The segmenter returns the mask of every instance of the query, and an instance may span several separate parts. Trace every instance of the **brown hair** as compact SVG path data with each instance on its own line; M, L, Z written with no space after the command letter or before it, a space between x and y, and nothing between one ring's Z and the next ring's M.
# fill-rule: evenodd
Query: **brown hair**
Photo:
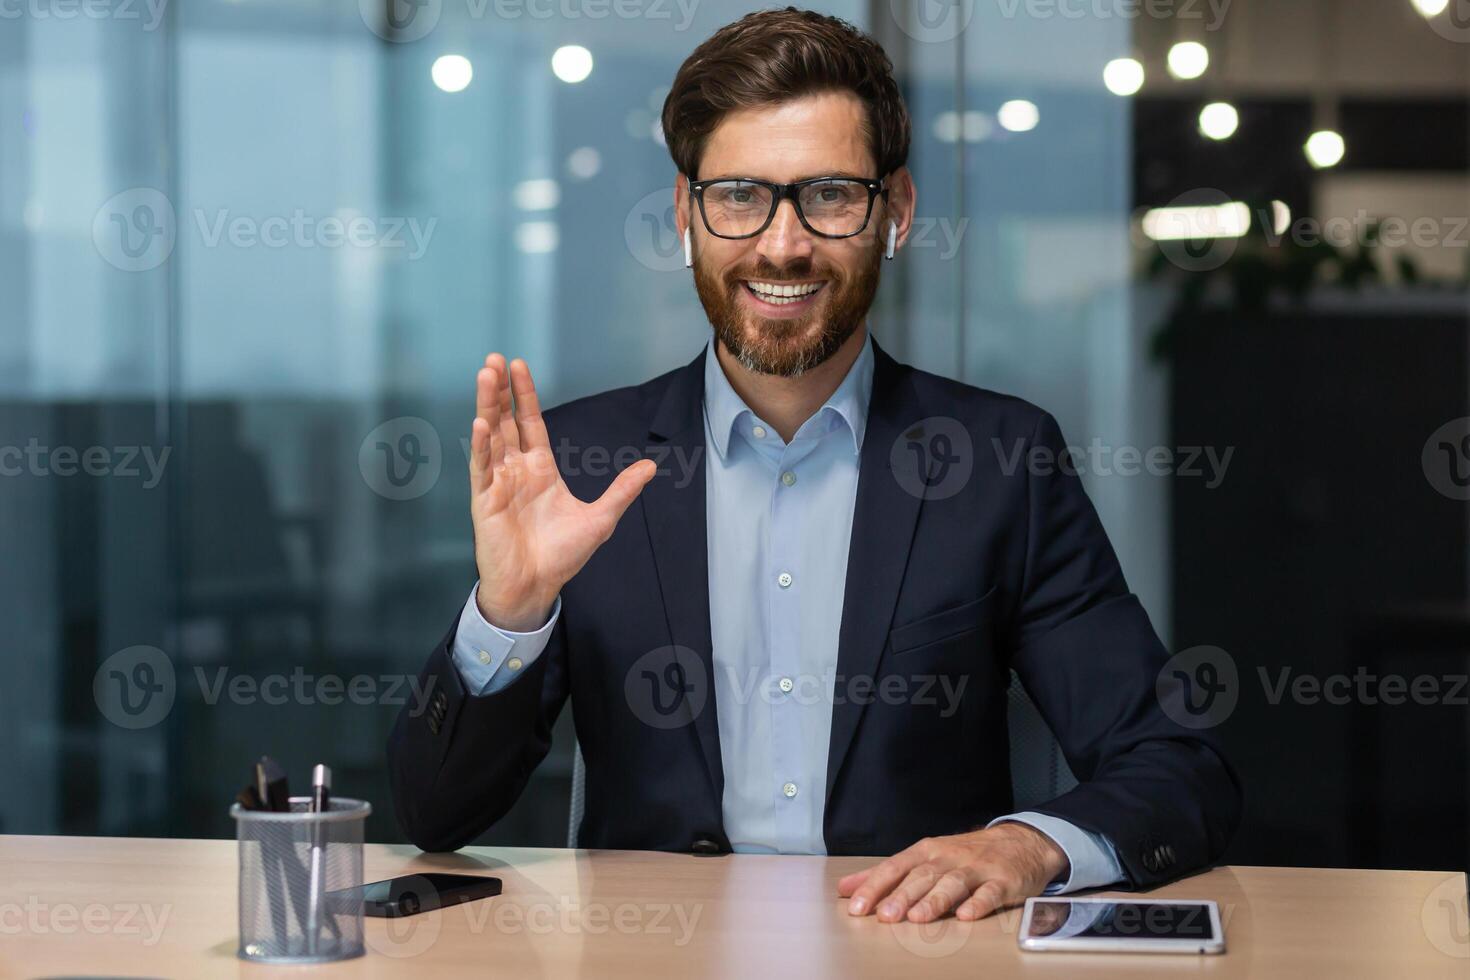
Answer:
M851 90L866 105L866 136L881 179L906 163L911 133L910 118L892 73L892 62L877 41L841 19L793 7L755 12L719 29L694 50L680 67L662 109L662 130L671 155L680 172L694 180L707 140L728 112L770 106L813 93L835 90Z

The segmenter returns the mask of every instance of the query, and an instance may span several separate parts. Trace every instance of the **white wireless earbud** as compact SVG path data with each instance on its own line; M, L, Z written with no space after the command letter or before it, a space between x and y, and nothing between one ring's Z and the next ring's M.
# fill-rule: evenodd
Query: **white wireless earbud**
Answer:
M891 260L894 258L896 249L897 226L895 222L890 221L890 228L887 240L886 259Z
M685 263L687 269L693 266L691 228L687 226L684 236L684 241Z

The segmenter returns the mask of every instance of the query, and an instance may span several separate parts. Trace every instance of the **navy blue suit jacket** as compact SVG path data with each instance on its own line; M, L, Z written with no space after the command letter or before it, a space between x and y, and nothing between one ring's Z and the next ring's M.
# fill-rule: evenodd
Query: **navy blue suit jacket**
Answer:
M1150 885L1205 866L1219 857L1239 820L1241 789L1209 733L1178 726L1160 707L1154 684L1167 655L1126 580L1074 469L1046 463L1066 452L1056 421L1029 403L911 369L878 349L857 491L841 625L824 820L824 839L831 854L887 855L926 837L964 832L1012 810L1006 714L1009 673L1014 669L1055 734L1080 785L1037 809L1110 838L1132 885ZM585 501L599 497L620 467L648 455L661 467L610 537L562 592L563 609L546 650L509 687L483 698L467 694L451 659L453 631L432 652L422 679L434 692L425 711L404 710L391 733L388 752L396 809L408 838L425 850L450 850L469 843L509 810L549 748L551 727L569 696L587 770L582 846L683 851L729 850L721 819L723 776L714 698L707 569L702 356L644 384L575 401L545 413L552 444L570 491ZM952 692L967 677L957 707L934 695L942 676Z

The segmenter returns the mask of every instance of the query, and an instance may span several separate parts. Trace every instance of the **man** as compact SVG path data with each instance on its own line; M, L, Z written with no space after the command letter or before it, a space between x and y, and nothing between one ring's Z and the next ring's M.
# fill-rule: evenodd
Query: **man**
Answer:
M663 109L664 135L679 172L675 201L688 264L715 337L694 362L646 383L574 402L542 415L528 365L491 354L478 374L470 469L478 585L424 672L436 693L426 713L401 715L388 746L397 810L410 840L429 850L466 845L510 808L549 747L551 726L569 697L587 770L582 843L591 847L893 855L838 884L850 912L887 921L982 917L1034 894L1113 884L1148 886L1211 863L1223 850L1239 816L1239 787L1209 738L1171 722L1154 694L1165 655L1070 467L1002 466L992 444L1063 456L1065 443L1052 417L1027 403L913 370L894 361L870 338L866 321L882 265L907 238L915 212L915 186L906 165L910 122L882 48L840 20L790 8L753 14L713 34L681 67ZM1005 703L1013 668L1054 731L1081 785L1031 812L1012 814Z

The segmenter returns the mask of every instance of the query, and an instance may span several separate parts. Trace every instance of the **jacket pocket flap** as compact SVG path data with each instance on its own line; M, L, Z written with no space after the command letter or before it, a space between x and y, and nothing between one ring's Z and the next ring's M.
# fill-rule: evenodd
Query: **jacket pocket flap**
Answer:
M889 634L888 645L890 652L897 654L924 646L977 629L988 620L990 613L989 604L996 592L993 586L984 596L941 611L892 629Z

